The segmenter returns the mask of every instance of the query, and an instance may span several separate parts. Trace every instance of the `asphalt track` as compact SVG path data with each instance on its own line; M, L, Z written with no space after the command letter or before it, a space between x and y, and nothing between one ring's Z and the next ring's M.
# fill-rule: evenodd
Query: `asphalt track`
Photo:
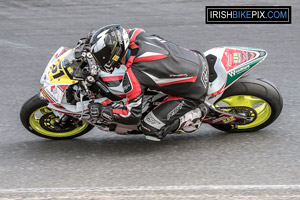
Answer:
M300 1L255 0L250 2L237 0L215 1L157 1L116 1L95 1L53 0L49 1L29 0L0 0L0 103L0 135L0 199L300 199L300 141L299 124L300 98L299 37L300 25L299 21ZM217 46L244 46L261 48L268 51L268 58L251 73L267 78L276 84L282 93L284 101L284 108L278 120L269 127L258 132L242 134L227 134L206 125L194 134L167 137L163 142L158 143L145 140L143 136L120 136L95 130L77 139L66 141L52 141L40 138L31 134L23 128L19 119L19 111L24 101L40 91L39 79L52 53L61 46L73 47L79 38L85 36L89 31L110 23L121 23L125 28L142 27L148 32L158 34L165 38L188 48L204 51ZM292 25L206 25L204 21L204 9L206 5L292 5Z

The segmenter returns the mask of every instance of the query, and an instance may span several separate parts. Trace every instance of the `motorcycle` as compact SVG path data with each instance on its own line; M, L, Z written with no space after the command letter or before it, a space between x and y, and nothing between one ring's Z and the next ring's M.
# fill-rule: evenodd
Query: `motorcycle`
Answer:
M138 129L139 123L134 125L126 125L113 122L108 122L103 119L95 120L90 118L87 105L92 101L100 103L105 106L116 101L124 101L125 94L122 85L122 81L126 68L123 64L111 74L106 73L98 69L90 53L83 52L82 56L84 62L75 61L75 48L71 49L61 47L54 54L47 65L41 78L40 83L44 86L40 89L40 93L33 96L23 104L20 113L21 122L27 130L36 135L50 139L70 139L83 135L95 127L101 130L123 134L143 134ZM275 121L281 112L283 105L282 97L276 86L271 82L263 78L254 77L246 74L253 69L266 58L267 52L263 49L240 47L225 47L212 48L204 53L207 60L209 77L208 92L204 104L208 111L201 121L208 124L217 129L227 132L250 132L257 131L268 126ZM163 101L167 94L149 90L145 94L143 100L143 117ZM198 122L191 121L190 125L193 131L200 127ZM185 133L189 131L181 131L175 133Z

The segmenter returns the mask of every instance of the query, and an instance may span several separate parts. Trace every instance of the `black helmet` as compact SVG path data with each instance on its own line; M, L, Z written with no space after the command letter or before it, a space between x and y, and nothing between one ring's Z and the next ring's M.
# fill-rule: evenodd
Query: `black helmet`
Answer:
M113 24L114 25L109 25L101 28L95 32L92 36L90 41L91 51L92 54L102 70L109 73L112 73L116 67L120 64L120 62L126 51L129 45L129 38L126 30L119 25Z

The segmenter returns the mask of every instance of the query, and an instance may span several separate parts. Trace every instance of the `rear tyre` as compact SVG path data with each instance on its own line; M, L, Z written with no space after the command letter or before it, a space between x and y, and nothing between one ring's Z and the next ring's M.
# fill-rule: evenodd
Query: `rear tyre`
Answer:
M280 114L282 110L283 106L283 102L282 97L279 91L274 84L267 80L262 78L255 78L248 76L241 79L235 83L223 93L223 95L216 101L215 106L220 106L222 103L228 106L246 106L251 107L255 109L257 113L257 118L252 122L248 124L242 125L237 125L235 128L233 125L217 124L209 124L217 129L228 132L252 132L257 131L268 126L275 121Z
M85 122L80 122L79 126L76 124L78 120L74 118L70 117L64 124L57 125L55 122L56 117L53 113L51 109L47 107L47 102L40 99L39 95L35 95L24 103L21 109L20 114L20 118L23 125L27 130L36 135L44 138L57 140L66 139L71 139L82 135L93 129L93 126Z

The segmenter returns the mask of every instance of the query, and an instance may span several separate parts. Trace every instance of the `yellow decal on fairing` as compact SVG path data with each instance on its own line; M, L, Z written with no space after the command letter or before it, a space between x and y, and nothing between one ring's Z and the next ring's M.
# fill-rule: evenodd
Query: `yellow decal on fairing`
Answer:
M61 83L68 84L73 84L78 82L78 81L70 79L72 78L68 75L71 73L72 69L67 69L68 71L67 73L63 66L61 61L64 59L65 55L63 55L57 59L53 64L53 66L52 70L48 72L48 75L50 79L51 84L52 83L56 83L63 84ZM70 66L69 68L71 68Z
M70 67L67 68L67 69L70 74L74 73L73 72L73 69Z

